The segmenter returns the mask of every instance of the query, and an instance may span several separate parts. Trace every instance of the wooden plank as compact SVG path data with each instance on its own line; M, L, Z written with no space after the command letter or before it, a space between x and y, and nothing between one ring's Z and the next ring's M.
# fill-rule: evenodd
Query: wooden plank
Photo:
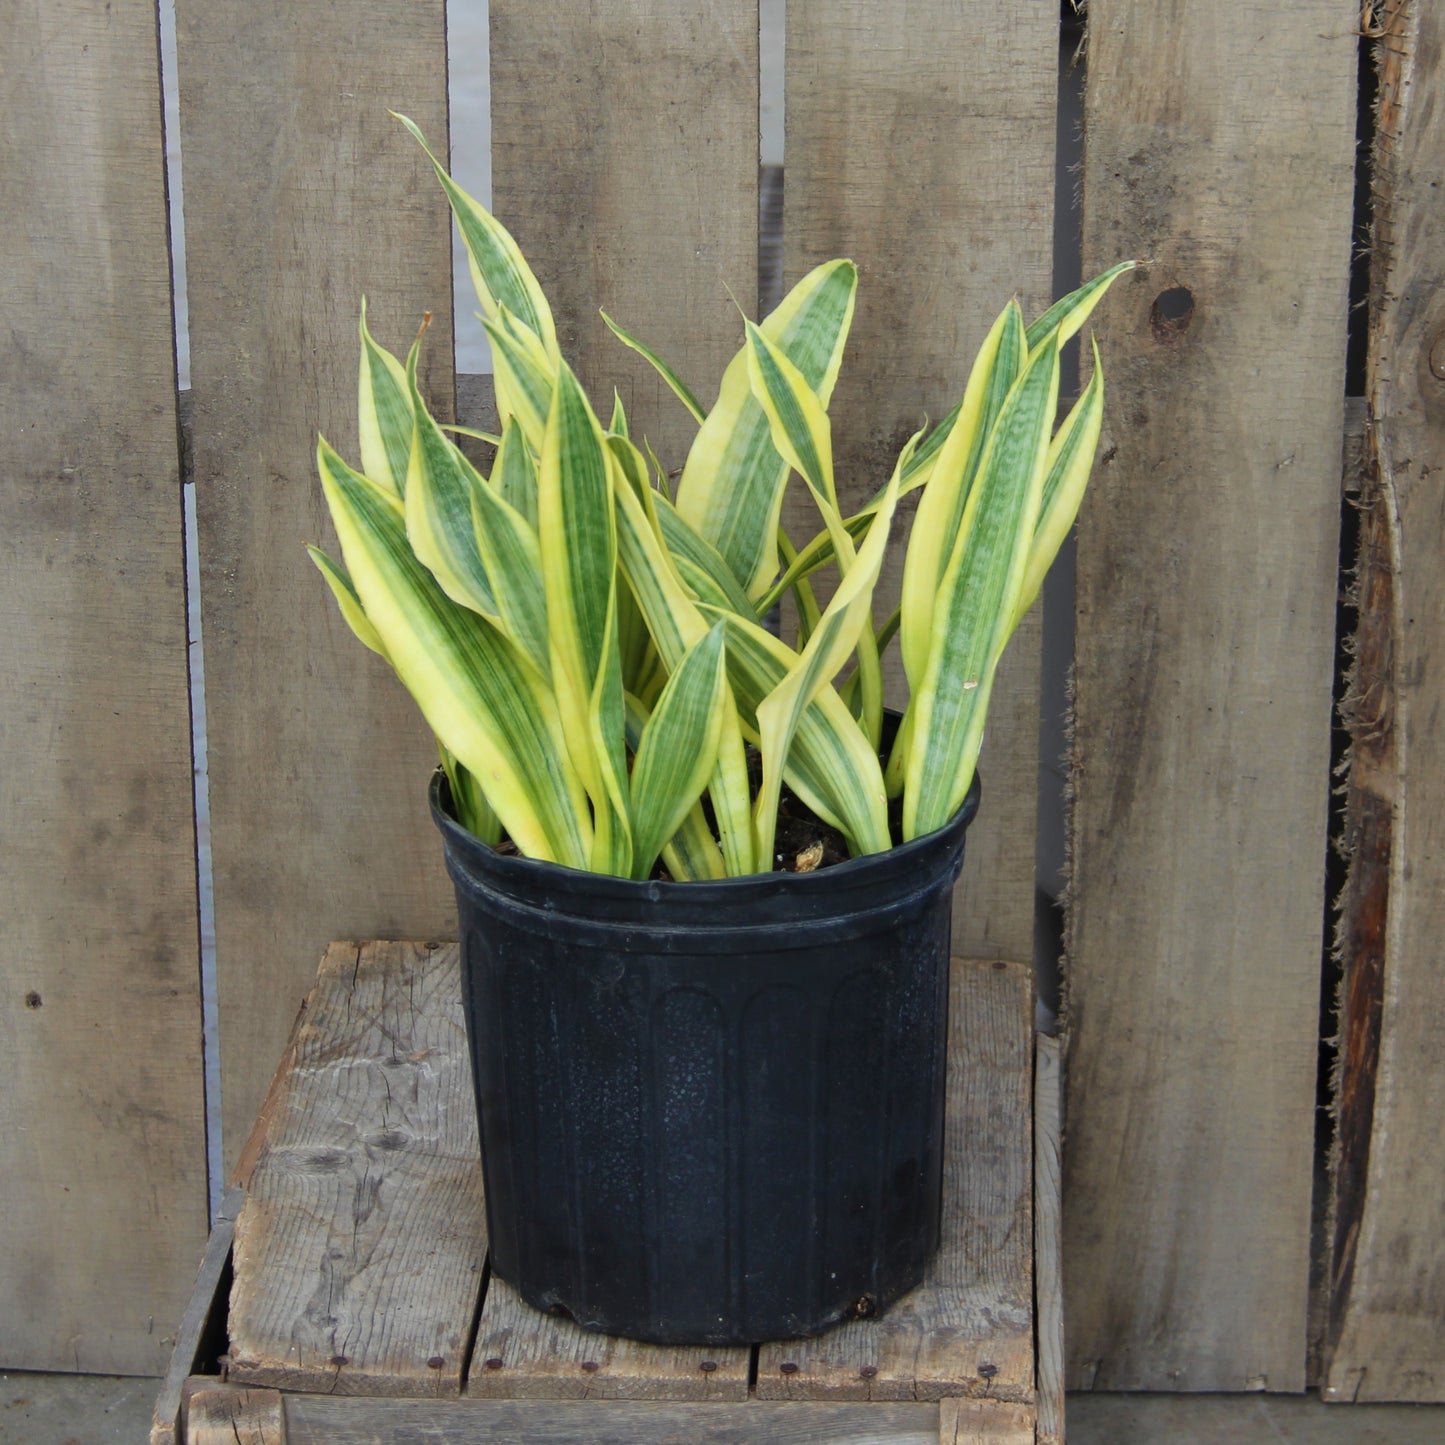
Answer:
M1141 0L1097 0L1089 6L1084 272L1131 255L1150 262L1115 288L1097 322L1111 389L1103 456L1079 523L1070 1006L1064 1247L1070 1385L1078 1388L1289 1391L1303 1386L1337 550L1355 102L1355 6L1348 0L1305 0L1283 12L1248 0L1166 8Z
M367 294L371 328L385 345L405 351L425 310L438 313L424 352L421 387L445 416L452 410L449 219L422 152L386 111L409 113L446 154L446 69L444 0L368 0L339 7L320 0L266 0L241 7L177 0L195 431L194 454L201 556L225 1148L228 1167L247 1136L309 977L308 965L335 936L431 937L455 934L453 903L423 792L436 755L425 726L387 668L353 641L300 543L333 542L312 460L318 429L354 461L358 302Z
M937 1445L938 1406L914 1403L888 1405L822 1404L803 1406L752 1401L738 1404L637 1403L610 1401L395 1401L296 1396L285 1400L288 1445L391 1445L398 1440L425 1440L441 1445L622 1445L737 1445L743 1442L772 1445Z
M656 1346L586 1331L569 1320L548 1316L525 1303L513 1288L494 1276L489 1283L466 1389L471 1396L501 1398L575 1398L632 1400L745 1400L748 1396L751 1350L747 1348Z
M161 1374L205 1236L207 1210L180 478L155 8L139 0L37 4L0 4L6 51L0 86L6 129L0 179L0 305L8 340L0 360L0 677L4 768L0 772L0 974L7 980L0 1015L0 1139L0 1358L9 1368Z
M849 1322L813 1340L763 1344L758 1357L757 1396L778 1399L927 1399L971 1395L1031 1404L1034 1398L1032 1175L1033 981L1028 965L954 960L951 986L943 1225L940 1249L923 1284L875 1320Z
M518 240L553 303L561 348L605 419L617 386L634 435L648 435L666 466L680 469L696 427L653 370L606 332L598 308L656 348L710 406L726 362L742 343L742 328L728 290L750 305L757 288L758 105L758 0L711 0L705 5L678 5L669 0L632 0L624 6L564 0L542 7L520 0L491 0L494 210Z
M1034 1230L1037 1426L1038 1445L1063 1445L1065 1437L1064 1336L1061 1218L1062 1047L1060 1039L1041 1035L1036 1040L1034 1103Z
M998 1401L951 1398L940 1401L939 1445L1035 1445L1035 1411L1032 1405L1006 1404Z
M195 1392L189 1398L186 1445L285 1445L287 1436L284 1427L280 1391L268 1389L235 1389L222 1387Z
M819 262L845 254L860 265L859 297L852 337L830 411L841 501L851 511L886 481L899 448L928 416L938 419L959 399L977 346L1008 297L1017 291L1031 309L1047 304L1052 258L1058 9L1050 0L1027 0L1001 7L976 0L920 6L910 0L790 0L787 9L785 272L790 284ZM981 769L985 804L971 831L954 914L953 951L975 957L1032 957L1039 713L1039 614L1036 608L1017 633L996 682ZM902 526L879 585L880 612L893 605L902 582ZM810 537L819 520L801 487L785 514L790 532ZM888 696L895 706L906 696L896 654L890 654ZM1004 135L1008 164L978 164L980 156L997 156Z
M1439 1061L1445 1051L1445 985L1437 958L1445 921L1445 755L1437 721L1442 703L1440 622L1445 613L1445 513L1438 482L1445 448L1445 241L1437 185L1445 122L1438 101L1444 73L1445 18L1437 7L1389 1L1372 17L1381 25L1370 290L1369 427L1361 522L1360 631L1348 714L1354 744L1346 833L1352 856L1340 934L1345 983L1334 1187L1335 1218L1323 1397L1337 1401L1436 1401L1445 1399L1445 1244L1438 1205L1445 1188L1438 1129L1445 1096Z
M205 1250L192 1294L176 1334L170 1363L159 1390L153 1416L149 1445L179 1445L183 1388L188 1378L202 1366L201 1355L206 1339L219 1324L225 1307L219 1296L224 1274L230 1262L235 1221L245 1193L235 1186L225 1192Z
M230 1319L230 1377L238 1382L348 1394L441 1395L460 1391L466 1344L479 1296L485 1241L480 1163L467 1043L460 1013L459 952L455 945L335 944L328 950L297 1041L294 1067L267 1133L236 1228Z

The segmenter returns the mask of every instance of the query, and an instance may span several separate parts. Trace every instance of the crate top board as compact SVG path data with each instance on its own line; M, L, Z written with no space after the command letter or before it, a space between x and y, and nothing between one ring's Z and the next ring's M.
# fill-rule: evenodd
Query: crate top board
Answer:
M773 1412L767 1402L817 1401L819 1411L781 1413L778 1440L882 1440L1034 1440L1036 1414L1057 1419L1051 1384L1038 1392L1035 1357L1034 1049L1031 972L1020 964L953 962L943 1244L926 1283L877 1319L846 1324L813 1341L760 1342L755 1348L656 1347L582 1331L568 1320L538 1314L487 1272L482 1186L455 944L337 943L327 951L239 1169L245 1200L235 1212L230 1299L217 1302L229 1342L218 1374L185 1380L200 1364L183 1340L169 1386L191 1400L191 1441L244 1426L269 1443L269 1421L285 1419L285 1439L368 1439L393 1422L466 1432L527 1419L538 1433L505 1433L507 1439L566 1439L568 1409L589 1408L587 1438L647 1439L678 1426L675 1409L691 1410L688 1439L730 1438L736 1410ZM209 1290L219 1293L225 1239L211 1251ZM162 1398L155 1440L183 1438L166 1421ZM1057 1197L1041 1202L1040 1223L1056 1214Z

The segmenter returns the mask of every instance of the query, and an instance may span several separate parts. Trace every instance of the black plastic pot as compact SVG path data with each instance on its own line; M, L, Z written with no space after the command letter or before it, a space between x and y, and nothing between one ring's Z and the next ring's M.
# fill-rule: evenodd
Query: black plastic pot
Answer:
M939 1237L951 889L978 800L978 783L948 827L894 850L804 874L777 873L705 883L632 882L495 853L455 823L441 774L430 795L460 907L464 998L478 1103L492 1268L535 1307L569 1315L586 1328L662 1343L734 1344L815 1334L843 1318L878 1311L919 1283Z

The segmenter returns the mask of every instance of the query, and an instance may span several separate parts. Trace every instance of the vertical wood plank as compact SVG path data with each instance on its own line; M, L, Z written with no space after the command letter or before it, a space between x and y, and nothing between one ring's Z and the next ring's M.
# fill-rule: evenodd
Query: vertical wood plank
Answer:
M1253 0L1223 0L1208 7L1097 0L1089 6L1084 272L1129 255L1150 263L1120 284L1098 321L1111 390L1103 454L1079 527L1077 656L1064 1266L1070 1385L1103 1389L1300 1390L1303 1382L1337 553L1358 8L1347 0L1309 0L1284 12Z
M1065 1438L1064 1328L1062 1285L1061 1197L1062 1049L1060 1039L1040 1034L1036 1040L1034 1106L1034 1230L1036 1367L1037 1445L1063 1445Z
M0 1141L0 1363L15 1368L161 1374L205 1235L206 1191L180 483L155 9L147 3L7 0L0 7L7 59L0 67L0 304L8 339L0 355L0 702Z
M926 417L939 418L960 398L975 350L1007 298L1017 291L1032 314L1047 303L1051 272L1058 14L1049 0L1030 0L1001 7L971 0L945 5L909 0L790 0L787 11L785 270L789 285L822 260L850 255L861 271L855 324L832 405L835 455L843 509L853 510L886 481L898 451ZM1039 614L1037 608L1019 629L996 682L981 769L985 804L969 835L964 873L955 905L954 952L974 957L1032 957L1039 713ZM901 585L904 528L900 526L877 594L891 608ZM807 538L820 527L799 487L788 514L790 531ZM901 670L892 654L889 702L904 700Z
M519 0L491 0L494 210L522 247L553 304L561 347L605 421L617 387L635 436L647 435L669 470L681 467L696 426L651 368L609 335L597 312L600 308L663 355L709 407L726 363L742 343L742 327L728 290L750 307L757 290L758 90L758 0L713 0L680 6L672 0L632 0L623 6L564 0L542 7Z
M1445 1189L1438 1123L1445 1108L1445 987L1438 956L1445 925L1445 750L1438 723L1445 692L1439 661L1445 604L1445 505L1438 479L1445 451L1445 238L1437 186L1445 123L1439 103L1445 20L1437 7L1396 0L1381 7L1380 84L1375 155L1367 430L1360 565L1360 632L1348 716L1354 742L1347 823L1351 862L1340 935L1346 990L1340 1032L1342 1048L1324 1397L1339 1401L1445 1400L1445 1247L1439 1204Z
M209 748L225 1145L228 1162L246 1137L317 957L334 936L422 937L454 933L454 910L423 793L435 750L423 722L387 668L353 641L301 545L332 538L313 465L317 430L354 460L358 302L367 293L372 330L386 346L405 351L425 310L438 313L424 350L423 390L444 415L452 409L449 218L425 158L386 109L409 113L446 154L446 69L444 0L368 0L340 7L315 0L267 0L239 7L178 0L177 10Z

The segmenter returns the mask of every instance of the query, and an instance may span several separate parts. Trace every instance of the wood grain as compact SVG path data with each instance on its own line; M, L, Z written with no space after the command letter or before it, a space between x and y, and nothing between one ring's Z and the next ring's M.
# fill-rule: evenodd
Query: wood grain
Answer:
M0 74L5 133L0 175L0 306L7 337L0 359L0 668L0 859L0 1079L0 1358L8 1368L161 1374L205 1238L207 1205L180 478L155 8L137 0L6 3L0 5L6 55Z
M468 1337L480 1290L485 1243L480 1160L455 946L335 943L327 952L298 1037L287 1089L271 1120L236 1228L230 1316L231 1378L239 1382L341 1394L440 1395L459 1392Z
M1037 1445L1063 1445L1065 1437L1064 1302L1062 1290L1061 1181L1062 1044L1058 1038L1040 1035L1036 1039L1034 1103L1034 1241L1036 1344Z
M542 7L519 0L491 0L494 210L520 243L553 304L562 350L605 419L615 385L624 401L633 436L648 435L665 465L680 469L696 426L652 369L610 336L597 313L600 308L659 352L688 382L705 406L712 405L723 368L742 343L742 327L728 290L750 311L757 291L758 145L758 0L715 0L693 5L647 0L612 6L565 0Z
M563 1398L667 1400L747 1400L751 1351L746 1348L657 1346L586 1331L569 1320L546 1315L525 1303L513 1288L494 1276L490 1281L480 1321L467 1388L471 1396L499 1398Z
M765 1344L759 1349L756 1392L759 1398L899 1400L971 1395L1032 1404L1034 1397L1032 1171L1033 979L1028 965L954 960L951 987L943 1221L940 1249L922 1285L874 1320L847 1323L816 1339Z
M290 1445L387 1445L401 1440L425 1440L441 1445L626 1445L732 1445L748 1442L770 1445L937 1445L938 1407L916 1403L887 1405L821 1404L803 1406L752 1401L738 1404L681 1404L604 1401L390 1401L297 1396L286 1400L287 1439Z
M1034 1445L1036 1436L1034 1407L1030 1405L1008 1404L991 1400L950 1398L940 1401L939 1445Z
M179 1445L183 1389L188 1379L205 1364L200 1357L207 1338L221 1325L226 1305L221 1297L222 1277L230 1263L235 1221L245 1194L235 1186L225 1191L213 1224L191 1296L178 1327L170 1361L158 1391L150 1437L150 1445Z
M1362 528L1360 640L1349 716L1354 746L1349 798L1358 824L1340 939L1347 991L1341 1034L1343 1066L1336 1162L1336 1224L1324 1398L1359 1402L1445 1400L1445 1251L1439 1203L1445 1188L1438 1124L1445 1107L1445 986L1438 960L1445 927L1445 745L1438 723L1445 691L1439 663L1445 602L1445 508L1438 479L1445 451L1445 238L1437 181L1445 121L1439 104L1445 24L1439 8L1390 0L1376 18L1382 22L1374 180L1368 399L1370 414Z
M186 1445L285 1445L287 1436L284 1428L281 1393L271 1389L239 1389L222 1387L199 1391L189 1396Z
M334 545L313 463L318 430L355 461L357 321L363 293L377 339L404 352L426 310L437 313L422 359L422 389L444 416L452 411L449 217L424 156L386 109L409 113L445 155L447 132L444 0L365 0L339 7L319 0L262 0L242 7L178 0L177 19L194 404L194 449L201 556L225 1148L228 1167L247 1136L317 955L336 936L454 936L454 909L423 793L436 753L424 723L387 668L354 641L301 546L304 540Z
M914 0L790 0L787 10L785 273L789 285L825 259L849 255L860 267L855 325L831 408L840 497L846 511L860 505L887 479L900 447L925 419L942 417L961 395L975 351L998 312L1016 291L1031 311L1047 304L1051 273L1058 9L1046 0L1000 6L976 0L920 5ZM1019 629L996 682L982 763L984 805L971 831L954 914L953 951L975 957L1032 957L1039 713L1039 620L1037 608ZM902 524L878 587L880 619L895 603L902 582ZM795 487L785 519L792 534L810 537L821 525L802 487ZM889 701L901 704L906 690L895 654L890 654Z
M1347 0L1308 0L1283 12L1254 0L1162 7L1140 0L1097 0L1089 6L1084 272L1132 255L1150 263L1120 283L1098 318L1111 391L1103 454L1079 527L1068 1090L1064 1250L1070 1386L1095 1389L1299 1390L1303 1385L1338 529L1358 7ZM1193 310L1172 321L1160 297L1175 287L1190 292Z

